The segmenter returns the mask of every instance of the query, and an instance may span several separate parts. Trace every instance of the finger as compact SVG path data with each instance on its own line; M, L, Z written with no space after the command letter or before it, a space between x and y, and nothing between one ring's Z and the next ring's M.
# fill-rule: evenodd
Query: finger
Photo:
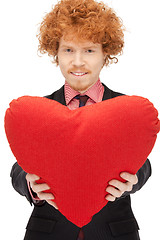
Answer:
M31 174L27 173L26 178L27 181L32 182L30 181L35 181L40 179L40 177L34 174Z
M117 180L112 180L108 183L111 185L118 189L118 190L122 192L122 194L126 191L131 191L133 187L133 184L132 183L127 181L128 182L123 183ZM107 192L107 187L106 190Z
M123 193L123 192L111 186L108 186L106 189L106 191L112 195L113 196L117 198L121 196Z
M111 185L116 188L122 192L126 191L126 187L125 183L122 182L118 180L114 179L110 181L109 180L109 185Z
M39 192L38 194L37 192L37 197L38 195L39 199L44 200L49 200L54 199L54 197L52 193L47 193Z
M58 207L56 203L51 200L47 200L48 203L57 209L58 209Z
M126 190L124 191L131 191L133 187L133 184L129 182L127 182L125 183L126 187Z
M127 172L124 172L120 174L121 177L127 181L132 183L133 184L137 184L138 182L138 178L136 174L134 175L135 174L131 174Z
M47 190L48 190L51 188L47 185L49 184L44 183L40 184L38 184L34 182L29 183L31 184L31 187L34 192L37 193Z
M109 194L105 197L106 200L114 202L112 201L115 201L116 198L113 196Z

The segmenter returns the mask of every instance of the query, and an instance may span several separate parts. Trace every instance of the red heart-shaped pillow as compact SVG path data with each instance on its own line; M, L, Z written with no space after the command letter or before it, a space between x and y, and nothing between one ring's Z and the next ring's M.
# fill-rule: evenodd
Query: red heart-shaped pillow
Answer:
M65 217L76 225L82 227L91 221L92 216L101 210L107 203L105 198L107 185L109 180L114 179L122 180L119 176L120 172L125 171L135 174L145 162L154 145L160 126L160 122L158 119L158 113L152 104L147 99L136 96L121 96L88 106L72 110L56 101L40 97L23 96L11 102L5 116L5 127L6 133L11 149L19 164L26 172L35 174L41 177L50 187L60 211Z

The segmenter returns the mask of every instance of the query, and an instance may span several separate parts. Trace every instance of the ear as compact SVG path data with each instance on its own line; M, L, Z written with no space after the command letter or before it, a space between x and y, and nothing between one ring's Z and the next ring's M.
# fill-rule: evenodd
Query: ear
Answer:
M107 56L107 53L104 53L104 61L102 67L103 68L105 64Z
M107 53L104 53L104 61L105 61L107 57Z

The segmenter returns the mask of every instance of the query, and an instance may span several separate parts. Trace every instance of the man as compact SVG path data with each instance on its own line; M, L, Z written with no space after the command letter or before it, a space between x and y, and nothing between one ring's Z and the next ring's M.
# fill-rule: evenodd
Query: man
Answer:
M116 55L121 53L124 44L123 37L123 25L112 9L101 3L98 3L93 0L61 0L50 13L46 15L41 25L39 35L39 50L43 53L47 53L55 58L57 63L65 79L65 83L61 88L50 95L45 97L56 100L67 107L72 110L85 105L89 105L122 95L123 94L112 91L100 81L99 75L103 66L112 63ZM119 176L127 182L121 182L113 178L106 187L106 198L109 202L103 209L93 216L91 222L84 226L81 229L66 219L58 210L58 206L52 201L54 198L53 194L43 192L50 188L46 183L40 184L35 183L40 177L33 174L26 173L16 162L12 168L11 174L13 186L20 194L26 196L30 203L34 203L34 209L28 224L24 240L49 240L53 239L58 240L75 240L79 239L92 240L115 240L140 240L138 232L139 227L131 209L130 194L135 192L143 186L151 174L151 167L148 158L145 163L136 175L125 172ZM86 103L82 102L85 98Z

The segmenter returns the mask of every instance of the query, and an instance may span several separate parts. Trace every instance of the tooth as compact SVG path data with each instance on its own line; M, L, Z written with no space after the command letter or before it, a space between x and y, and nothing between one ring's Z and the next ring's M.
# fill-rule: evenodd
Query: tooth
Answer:
M74 75L81 76L85 74L86 73L73 73Z

